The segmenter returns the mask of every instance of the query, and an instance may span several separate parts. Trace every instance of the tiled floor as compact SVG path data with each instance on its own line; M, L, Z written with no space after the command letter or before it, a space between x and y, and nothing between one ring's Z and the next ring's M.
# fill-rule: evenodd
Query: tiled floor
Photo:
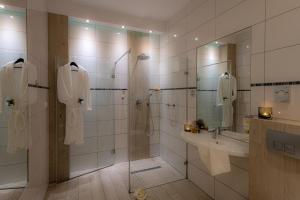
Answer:
M50 187L47 193L46 200L128 200L133 198L128 192L128 163L121 163L87 175L76 178L67 182ZM185 199L194 200L209 200L209 197L188 180L184 180L180 174L165 162L159 158L149 159L138 161L132 163L132 171L155 167L158 165L162 167L160 168L133 174L131 181L135 187L142 188L147 188L148 198L146 199L157 200L187 200Z
M23 189L12 189L10 190L0 190L0 200L18 200L20 197L23 191Z

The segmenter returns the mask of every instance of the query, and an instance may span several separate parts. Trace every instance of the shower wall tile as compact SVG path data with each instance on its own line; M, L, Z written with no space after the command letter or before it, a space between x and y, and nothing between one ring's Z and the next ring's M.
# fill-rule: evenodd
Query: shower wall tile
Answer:
M101 168L107 167L114 164L114 156L112 152L110 151L103 151L99 153L98 156L98 167Z
M26 33L22 32L12 31L14 30L8 30L2 29L0 32L0 48L2 49L20 51L26 51Z
M253 54L251 57L251 83L263 83L265 80L265 63L264 58L265 60L265 54L263 53L259 53L257 54Z
M3 185L12 183L22 182L26 181L27 177L27 164L25 163L20 163L22 164L10 165L0 166L0 177L1 177L0 181L0 185Z
M267 6L267 18L269 18L280 14L284 12L286 12L300 6L300 2L297 0L285 0L284 2L280 0L266 0Z
M187 16L187 20L188 30L191 31L195 29L200 25L208 21L213 18L214 18L215 1L213 0L208 0L202 4L197 8L196 8Z
M266 65L265 66L265 75L266 73L265 81L268 82L275 82L292 81L296 81L300 80L299 78L300 70L298 66L300 59L299 60L300 49L300 45L296 45L296 46L289 47L276 50L269 52L266 53L265 58Z
M116 149L115 162L116 163L127 162L128 160L128 148L122 148L120 149Z
M221 0L216 0L216 14L217 16L223 13L236 6L240 3L246 0L229 0L225 1Z
M90 137L88 138L84 138L84 144L80 145L72 145L70 149L70 155L73 156L87 154L92 153L96 153L97 151L97 137Z
M295 45L300 43L299 35L300 33L300 28L298 25L298 20L300 16L300 8L298 8L291 11L275 17L267 20L266 25L266 50L272 50L284 47Z
M88 154L81 155L75 156L71 156L70 159L70 170L71 174L73 172L84 171L96 169L98 167L97 158L97 153L90 153Z
M265 16L265 1L259 0L246 0L234 7L228 11L220 15L216 18L216 38L219 38L240 30L255 24L263 21Z
M128 146L128 134L118 134L116 135L115 136L115 147L118 149L127 148Z
M255 53L259 53L264 52L265 46L265 22L263 22L252 26L252 41L251 50L253 54Z
M14 154L8 154L7 151L6 146L0 146L0 166L3 166L16 165L20 163L26 163L27 161L27 152L25 151L20 151ZM5 142L6 144L6 141Z
M11 18L9 14L4 12L0 14L0 29L11 30L11 31L20 32L26 32L26 18L22 15L25 15L25 12L21 14L19 15L21 16L15 15L14 14L14 18Z

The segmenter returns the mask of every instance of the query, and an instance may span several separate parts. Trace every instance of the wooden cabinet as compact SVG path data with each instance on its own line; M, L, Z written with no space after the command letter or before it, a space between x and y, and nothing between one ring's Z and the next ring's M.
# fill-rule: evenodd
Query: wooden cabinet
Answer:
M295 159L276 152L271 151L267 149L266 134L268 129L299 135L300 137L300 123L285 121L274 120L270 121L266 120L255 119L251 121L250 134L250 155L249 159L250 163L249 170L249 175L250 183L249 187L250 194L249 196L250 200L300 200L300 160Z

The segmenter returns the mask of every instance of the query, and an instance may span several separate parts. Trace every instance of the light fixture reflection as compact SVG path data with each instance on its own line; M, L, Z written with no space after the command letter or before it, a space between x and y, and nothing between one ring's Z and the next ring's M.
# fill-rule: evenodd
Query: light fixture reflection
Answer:
M5 7L5 6L1 4L0 7L2 9L6 8Z
M86 23L90 23L90 20L88 19L87 18Z

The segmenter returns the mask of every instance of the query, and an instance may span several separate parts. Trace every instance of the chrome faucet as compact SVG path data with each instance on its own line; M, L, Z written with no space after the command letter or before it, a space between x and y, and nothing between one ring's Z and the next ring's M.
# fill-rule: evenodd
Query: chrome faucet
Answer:
M224 130L220 127L218 127L213 129L212 129L208 131L208 132L212 133L212 137L213 139L217 139L218 135L222 135L222 130Z

